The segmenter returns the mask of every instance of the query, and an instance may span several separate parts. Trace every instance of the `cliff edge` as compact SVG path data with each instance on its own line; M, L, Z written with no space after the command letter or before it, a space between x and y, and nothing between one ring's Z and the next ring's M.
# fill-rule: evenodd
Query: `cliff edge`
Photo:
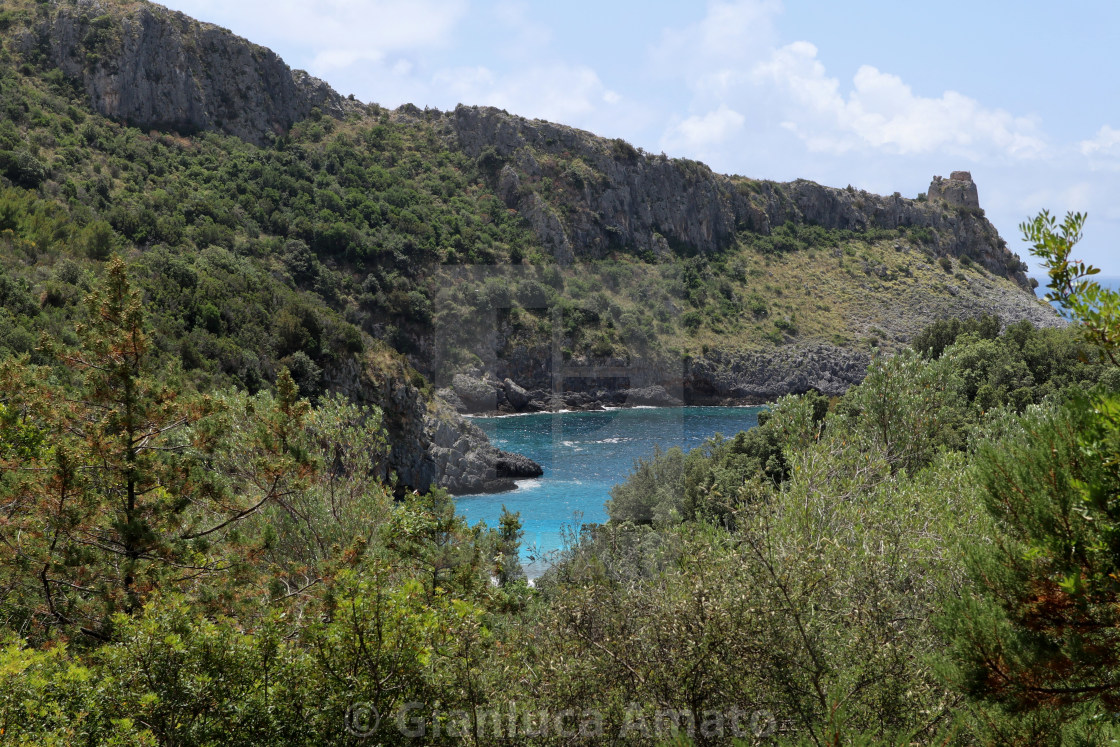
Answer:
M141 128L190 134L202 131L220 131L262 146L317 109L325 114L340 115L357 104L339 95L324 82L302 71L292 71L275 53L221 28L154 4L78 0L74 2L53 2L17 42L23 52L36 51L83 88L93 109L105 116Z

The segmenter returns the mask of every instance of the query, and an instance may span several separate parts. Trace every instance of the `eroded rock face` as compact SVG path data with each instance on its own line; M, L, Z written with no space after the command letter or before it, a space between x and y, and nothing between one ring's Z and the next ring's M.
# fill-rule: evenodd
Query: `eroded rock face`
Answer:
M262 145L273 135L282 133L317 107L325 114L339 115L356 103L347 101L322 81L300 71L292 71L276 54L216 26L200 22L160 6L144 4L126 12L115 6L86 1L73 6L58 6L37 33L57 66L68 76L81 81L94 109L103 115L146 129L170 130L187 133L213 129Z
M540 240L559 262L602 257L617 248L659 256L676 247L708 255L731 246L741 229L766 234L787 221L819 225L827 229L926 228L933 232L931 251L939 255L968 256L992 272L1011 279L1029 293L1024 263L1007 246L979 209L976 186L968 172L955 171L947 181L936 176L925 201L877 195L860 190L830 188L805 180L783 183L729 177L717 174L701 163L640 152L622 141L605 139L571 127L516 116L493 108L460 106L435 123L453 143L492 168L496 190L509 208L519 210ZM547 170L541 160L554 157L570 164L563 173L549 174L554 204L544 197L538 183Z
M493 108L460 106L445 116L444 126L468 155L494 159L500 194L508 206L522 213L545 246L551 249L559 262L571 261L569 257L601 257L619 245L654 252L662 250L666 238L709 253L733 240L737 219L730 200L728 184L701 163L644 155L620 140L607 140L571 127L514 116ZM565 210L565 219L520 177L536 178L541 172L538 155L576 153L586 168L570 173L574 210Z
M979 209L978 189L969 171L953 171L947 181L941 176L934 177L926 195L930 201L942 200L951 205L966 208Z
M456 494L513 490L516 479L541 476L541 467L525 457L500 450L493 446L479 428L467 422L438 398L430 400L412 384L403 368L398 371L387 371L363 364L352 358L323 373L325 382L331 390L340 392L356 402L381 408L390 446L388 461L380 466L382 478L394 472L403 486L423 492L438 485Z

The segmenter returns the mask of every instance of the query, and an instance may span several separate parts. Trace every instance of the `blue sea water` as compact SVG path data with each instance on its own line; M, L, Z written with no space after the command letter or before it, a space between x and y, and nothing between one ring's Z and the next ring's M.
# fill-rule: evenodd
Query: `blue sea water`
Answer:
M520 481L516 490L495 494L457 496L457 511L473 524L479 521L496 528L503 504L510 511L519 512L524 534L521 559L530 577L538 576L565 545L565 535L577 532L582 523L604 523L608 517L604 506L612 486L625 480L638 458L650 458L656 446L692 449L719 432L728 437L756 426L760 407L686 407L678 408L639 408L589 412L569 412L471 418L497 447L529 456L545 469L542 478Z
M1097 275L1090 278L1099 283L1105 290L1120 291L1120 277L1113 277ZM1034 277L1040 282L1035 291L1037 298L1044 298L1048 290L1049 277L1043 275ZM1052 306L1061 311L1060 306L1055 302L1051 302Z

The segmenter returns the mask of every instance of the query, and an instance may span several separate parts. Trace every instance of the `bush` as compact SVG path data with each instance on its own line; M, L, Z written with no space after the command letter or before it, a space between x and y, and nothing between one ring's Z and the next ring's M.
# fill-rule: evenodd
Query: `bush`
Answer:
M106 220L96 220L87 225L78 235L77 243L83 250L86 256L93 260L103 261L108 259L118 245L118 239L112 227Z

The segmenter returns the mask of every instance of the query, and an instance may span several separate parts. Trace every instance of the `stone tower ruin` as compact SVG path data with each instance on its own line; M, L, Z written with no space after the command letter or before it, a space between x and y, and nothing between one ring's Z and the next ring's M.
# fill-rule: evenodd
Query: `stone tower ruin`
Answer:
M942 200L951 205L979 209L979 204L977 187L969 171L952 171L948 181L941 176L934 176L927 193L929 201Z

